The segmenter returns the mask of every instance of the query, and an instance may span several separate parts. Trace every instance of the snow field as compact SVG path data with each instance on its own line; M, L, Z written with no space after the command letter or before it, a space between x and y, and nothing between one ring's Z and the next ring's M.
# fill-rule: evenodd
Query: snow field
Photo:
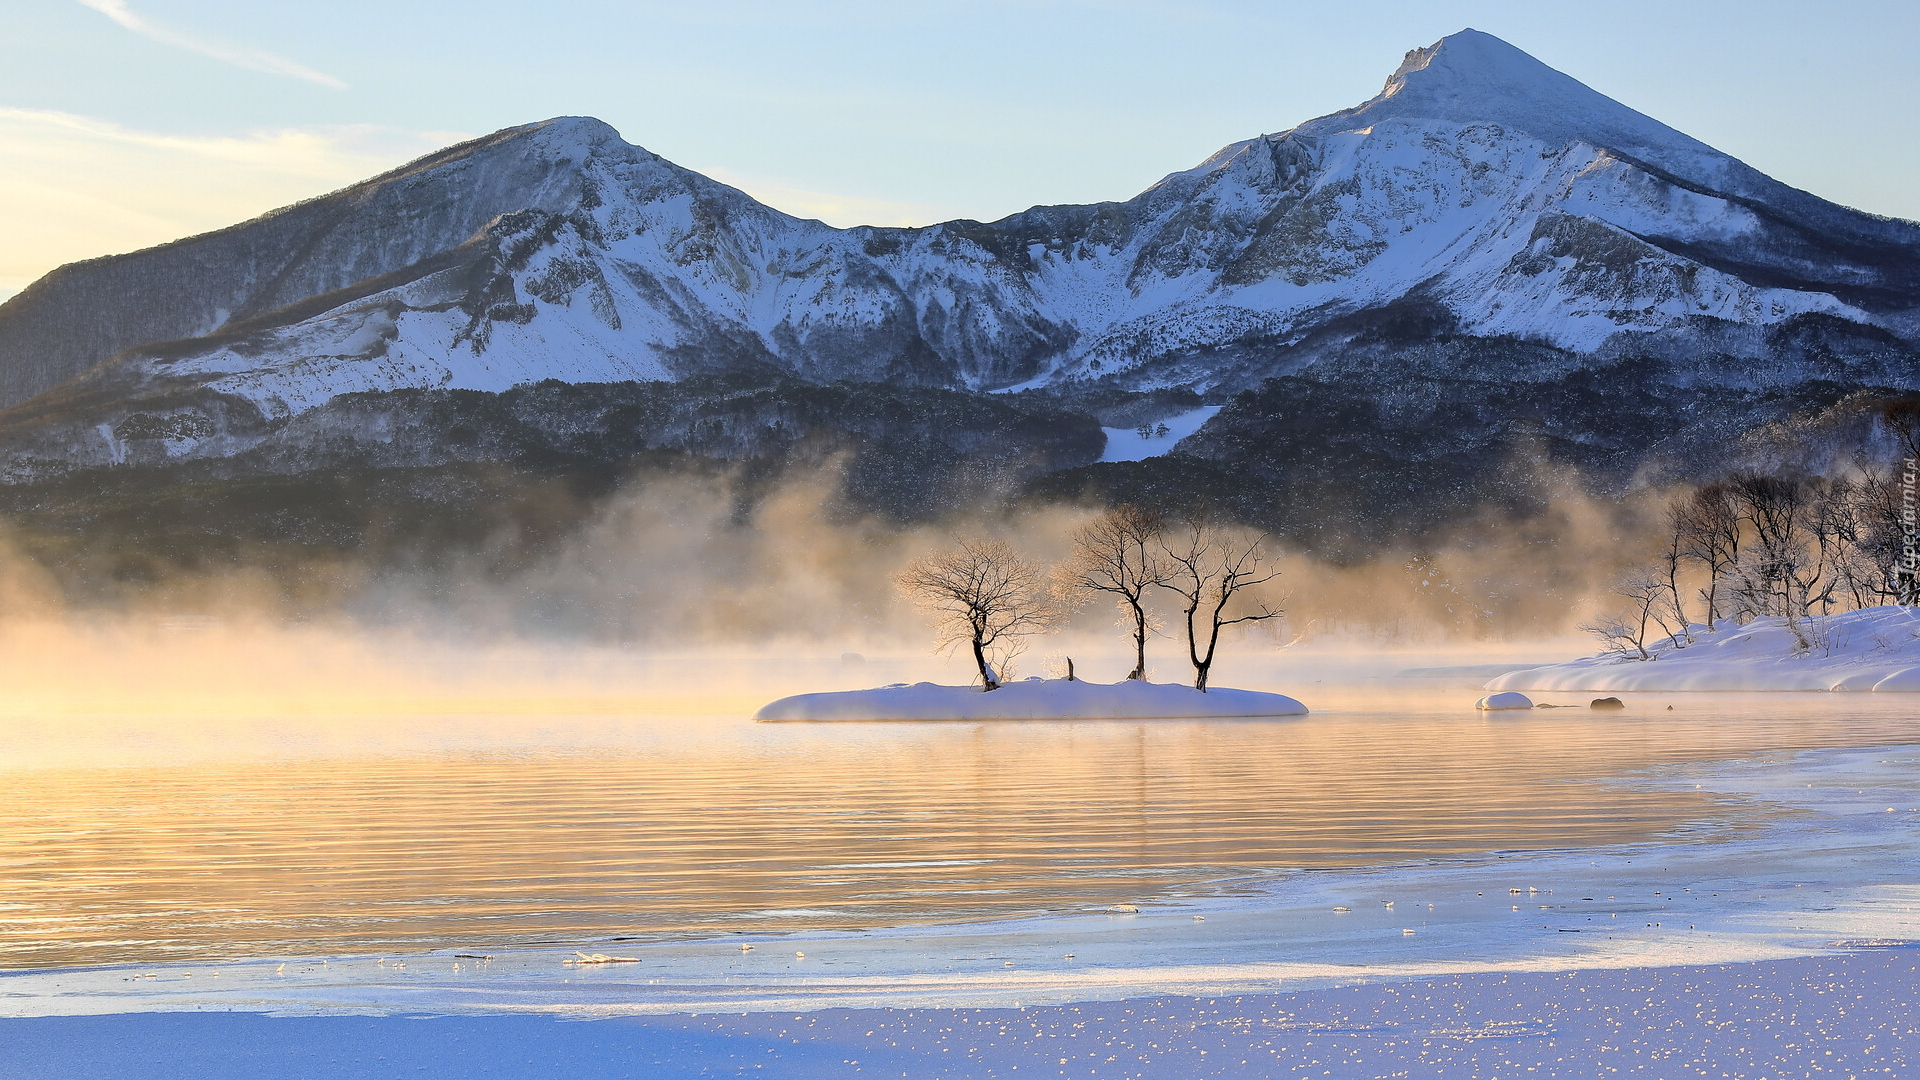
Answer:
M1142 437L1135 428L1102 428L1107 440L1101 462L1127 462L1162 456L1174 450L1180 441L1195 433L1210 419L1221 410L1222 406L1204 406L1156 421L1156 426L1163 424L1168 430L1166 435L1155 434L1149 437Z
M1920 996L1920 950L1887 948L1783 961L1594 971L1491 973L1280 994L1142 998L1116 1002L980 1009L862 1009L625 1017L578 1024L541 1016L265 1016L237 1013L172 1013L0 1020L0 1073L52 1080L137 1080L188 1075L209 1080L321 1074L338 1079L483 1076L511 1080L714 1077L1113 1078L1314 1076L1339 1080L1446 1077L1849 1078L1904 1077L1920 1068L1920 1024L1907 1006Z
M1712 632L1695 625L1691 644L1666 638L1647 644L1652 660L1608 654L1507 673L1486 683L1489 691L1627 692L1632 691L1851 691L1910 692L1920 690L1920 608L1882 606L1801 620L1798 637L1784 618L1761 618L1742 626L1725 625ZM1809 648L1800 647L1801 636L1812 642Z

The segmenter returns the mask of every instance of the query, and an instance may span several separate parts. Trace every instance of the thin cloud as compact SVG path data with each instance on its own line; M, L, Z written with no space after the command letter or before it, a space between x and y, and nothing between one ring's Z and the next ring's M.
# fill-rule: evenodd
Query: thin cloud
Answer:
M242 45L205 40L156 25L129 10L124 0L75 0L80 4L103 14L125 29L160 43L194 52L244 69L295 78L336 89L345 89L347 84L336 78L275 54Z
M0 106L0 147L6 147L6 168L0 170L0 302L61 263L145 247L223 226L365 179L468 136L461 133L412 131L368 125L285 128L214 135L185 135L129 128L105 120L59 112Z

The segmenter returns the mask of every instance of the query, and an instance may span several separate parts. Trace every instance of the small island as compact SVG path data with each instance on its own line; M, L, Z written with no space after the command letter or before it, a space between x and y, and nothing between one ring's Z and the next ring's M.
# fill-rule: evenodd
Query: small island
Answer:
M924 682L858 690L799 694L775 700L755 713L755 721L1138 719L1251 718L1297 716L1309 712L1304 703L1283 694L1219 687L1207 683L1224 628L1280 618L1282 611L1261 599L1262 588L1279 576L1264 550L1265 539L1194 515L1174 522L1137 507L1120 505L1073 533L1068 561L1048 572L999 539L970 539L917 560L895 579L899 592L926 612L941 650L968 649L978 681L965 687ZM1001 673L1029 636L1052 629L1075 607L1102 596L1114 602L1130 632L1134 663L1126 679L1110 684L1078 680L1068 659L1064 678L1030 677L1003 683ZM1170 595L1181 615L1194 679L1192 686L1148 682L1145 646L1155 627L1148 597Z
M761 722L871 720L1032 720L1249 718L1304 715L1309 711L1299 700L1280 694L1224 688L1203 692L1185 685L1126 680L1112 684L1035 677L1004 684L990 694L975 686L942 685L933 683L899 684L873 689L793 695L770 703L756 713L754 719Z

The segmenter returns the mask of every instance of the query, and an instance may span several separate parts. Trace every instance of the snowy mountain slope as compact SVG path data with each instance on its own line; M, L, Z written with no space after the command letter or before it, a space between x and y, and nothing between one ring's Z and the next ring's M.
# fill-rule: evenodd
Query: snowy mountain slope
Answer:
M1032 371L1031 356L1054 350L1069 333L1034 317L1021 282L999 271L978 248L936 236L924 242L935 254L880 260L871 253L897 241L878 230L841 231L792 218L625 143L598 121L569 118L506 133L530 159L575 162L572 205L505 212L455 249L403 270L396 283L346 296L334 307L324 298L134 359L154 376L208 383L257 402L271 414L291 415L342 392L410 386L497 390L544 378L578 381L665 379L744 368L779 370L824 381L847 378L923 383L1004 382Z
M958 221L918 229L836 228L786 215L627 143L600 121L573 117L502 131L346 190L215 234L58 270L0 308L0 401L15 402L72 380L0 419L0 438L34 427L35 458L70 444L77 460L122 459L115 431L136 413L171 431L208 433L165 441L174 457L223 456L251 445L226 419L260 432L349 392L421 388L497 391L549 378L578 383L675 380L733 372L979 390L1097 380L1133 390L1180 385L1219 395L1286 373L1392 382L1395 365L1418 364L1421 377L1550 382L1635 354L1680 359L1671 376L1773 388L1839 375L1862 385L1920 387L1920 227L1849 211L1792 189L1601 95L1491 36L1467 30L1413 53L1371 102L1234 146L1122 203L1036 208L992 224ZM1426 347L1440 341L1524 342L1521 348ZM1390 347L1365 344L1384 322L1398 327Z
M378 289L382 279L451 252L501 213L527 208L557 209L578 203L580 179L571 161L535 152L508 131L439 152L340 192L284 208L244 224L127 255L107 257L60 267L0 307L0 400L17 401L46 389L129 347L200 336L257 316L343 290Z

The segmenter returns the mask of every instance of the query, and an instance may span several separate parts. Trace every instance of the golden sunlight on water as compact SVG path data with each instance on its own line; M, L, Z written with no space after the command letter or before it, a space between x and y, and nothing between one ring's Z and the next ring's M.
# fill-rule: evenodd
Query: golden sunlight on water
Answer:
M1669 695L1621 715L1562 709L1486 719L1463 707L1464 690L1349 695L1300 720L1132 723L755 725L730 716L636 717L614 713L222 718L194 733L221 752L175 753L182 720L94 715L15 719L0 752L0 954L6 967L564 943L715 932L951 921L1131 901L1208 882L1294 868L1353 866L1675 837L1699 839L1757 812L1740 804L1620 780L1621 773L1648 765L1826 745L1916 741L1920 728L1904 705L1837 695Z

